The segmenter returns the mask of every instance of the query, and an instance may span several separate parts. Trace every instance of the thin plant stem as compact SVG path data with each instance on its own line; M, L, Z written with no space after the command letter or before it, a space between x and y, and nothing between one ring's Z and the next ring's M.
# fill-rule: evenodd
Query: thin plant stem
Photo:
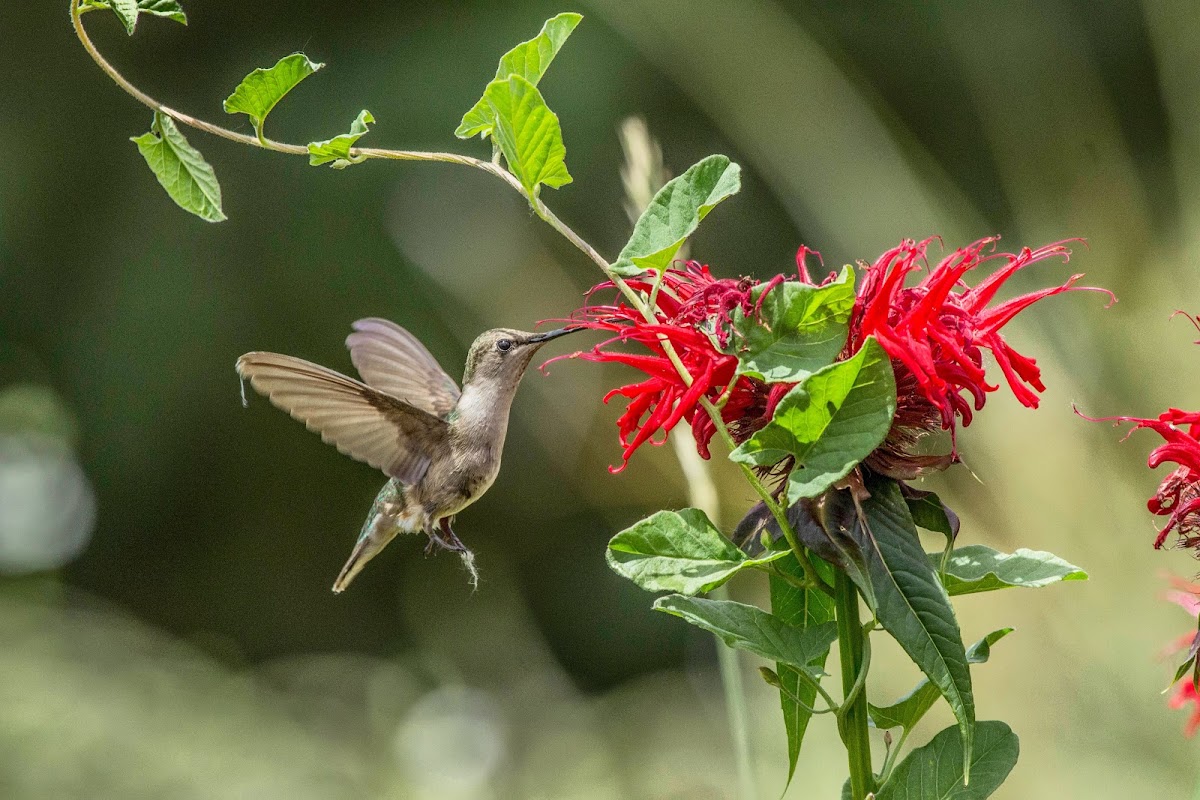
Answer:
M749 713L742 673L737 650L723 644L714 637L729 726L734 745L738 793L738 797L744 800L753 800L757 795L753 774L749 732ZM717 600L729 600L729 594L726 586L721 586L710 592L710 597Z
M860 686L860 676L864 675L864 665L866 661L866 637L860 620L858 591L848 576L843 571L836 571L834 588L844 701L838 716L843 741L847 749L851 789L851 800L864 800L875 788L867 721L868 714L866 697Z
M779 525L805 575L804 579L809 588L815 588L831 594L829 587L820 579L807 555L807 550L800 544L797 536L783 509L755 472L749 466L739 463L745 477ZM717 432L731 452L737 446L728 430L718 409L706 398L701 398L700 402L714 423Z
M899 755L911 730L905 727L896 741L894 742L887 755L880 775L879 788L882 789L890 779ZM1200 783L1197 787L1198 793L1193 800L1200 800Z

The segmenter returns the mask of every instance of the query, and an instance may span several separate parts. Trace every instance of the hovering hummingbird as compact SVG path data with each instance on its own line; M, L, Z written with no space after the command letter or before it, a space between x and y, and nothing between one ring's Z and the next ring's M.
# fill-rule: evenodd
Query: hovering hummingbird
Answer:
M499 470L511 406L519 383L534 354L548 341L579 329L571 327L535 334L502 328L483 332L470 347L461 390L422 343L405 329L385 319L369 318L354 322L346 343L362 382L293 356L264 352L250 352L237 359L238 376L344 454L382 470L390 478L376 498L351 555L332 586L340 594L366 564L400 532L424 532L429 538L427 554L437 546L459 553L475 584L478 578L473 557L451 528L455 515L481 497L493 483Z

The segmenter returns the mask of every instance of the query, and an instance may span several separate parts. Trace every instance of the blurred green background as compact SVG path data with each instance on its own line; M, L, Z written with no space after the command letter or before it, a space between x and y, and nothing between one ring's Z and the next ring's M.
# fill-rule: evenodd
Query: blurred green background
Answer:
M72 38L65 2L6 3L0 14L0 474L0 796L19 798L732 798L733 762L710 638L648 608L652 598L609 572L602 557L608 536L651 510L685 505L686 489L670 449L643 449L621 476L604 469L619 459L612 409L598 398L629 374L572 361L527 378L518 397L499 481L455 526L476 552L484 581L474 595L454 558L425 558L416 536L393 543L342 597L328 591L383 478L331 449L256 396L242 409L232 363L245 350L278 350L349 371L343 340L353 319L385 315L418 334L454 375L479 330L566 315L599 273L494 178L453 166L371 163L341 173L187 131L221 177L228 222L209 226L173 206L126 139L147 130L151 114L113 86ZM557 213L610 258L626 240L617 125L631 113L645 116L675 174L710 152L725 152L745 168L743 193L711 215L693 241L692 254L721 274L763 277L791 269L800 242L821 250L829 266L873 257L902 238L941 234L950 248L998 232L1007 248L1086 236L1068 268L1050 264L1017 276L1015 290L1057 283L1073 270L1120 295L1113 309L1084 293L1048 300L1009 328L1018 349L1037 355L1049 387L1036 414L999 392L961 439L966 467L928 481L964 516L963 541L1050 550L1091 571L1091 582L962 598L958 612L968 641L1004 624L1018 628L975 673L980 719L1003 718L1021 735L1022 759L997 798L1186 797L1193 790L1196 747L1160 694L1171 674L1158 651L1191 623L1161 598L1164 570L1189 577L1197 567L1185 552L1153 552L1154 526L1143 505L1159 477L1144 469L1151 433L1118 445L1119 433L1071 414L1140 414L1200 405L1195 332L1171 311L1200 311L1200 13L1192 2L809 3L595 0L579 3L193 2L189 28L146 17L131 40L107 14L85 18L99 46L135 83L176 108L248 131L219 105L244 74L298 48L328 64L271 115L272 137L301 143L339 133L362 107L378 118L371 146L487 152L450 135L507 50L559 10L581 10L586 18L541 85L562 122L574 184L543 195ZM745 658L760 797L782 792L787 762L776 700ZM789 798L835 797L846 772L832 723L814 723ZM891 699L915 681L914 669L890 649L872 673L872 696ZM713 462L728 528L753 499L719 455ZM766 586L750 579L733 587L738 599L763 602ZM942 707L917 743L952 721Z

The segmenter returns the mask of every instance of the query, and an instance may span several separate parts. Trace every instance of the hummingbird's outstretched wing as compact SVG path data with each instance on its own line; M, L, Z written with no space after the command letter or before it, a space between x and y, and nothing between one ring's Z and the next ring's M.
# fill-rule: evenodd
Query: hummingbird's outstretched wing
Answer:
M379 390L443 419L455 406L461 393L456 383L441 367L433 356L417 338L395 323L379 318L366 318L353 323L354 332L346 340L354 365L366 383Z
M237 360L237 373L276 406L286 411L343 453L377 468L403 483L414 484L420 481L429 467L432 455L445 445L448 427L445 421L379 390L329 369L295 357L267 352L251 352Z

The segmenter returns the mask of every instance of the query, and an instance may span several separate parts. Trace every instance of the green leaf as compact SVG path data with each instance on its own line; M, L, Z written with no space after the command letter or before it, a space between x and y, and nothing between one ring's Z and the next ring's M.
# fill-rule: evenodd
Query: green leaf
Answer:
M313 62L303 53L294 53L281 59L270 69L258 68L245 77L234 91L223 103L224 110L231 114L244 113L248 115L259 139L263 138L263 125L269 113L282 98L304 79L324 66L324 64Z
M769 581L771 612L775 618L792 627L805 630L835 621L833 598L819 590L804 590L775 575L771 575ZM814 707L816 688L810 682L802 680L796 669L783 663L776 663L776 670L780 685L780 699L788 746L788 786L794 774L798 757L806 730L812 715L807 709ZM795 578L804 578L804 573L796 559L792 557L775 563L777 569ZM829 651L827 647L808 664L822 672Z
M901 727L910 731L936 701L941 693L924 677L910 692L889 706L881 707L869 704L868 707L871 720L876 727L882 729ZM1002 628L989 634L966 650L967 663L978 664L987 662L990 656L990 646L1012 632L1014 628Z
M535 195L538 186L543 183L556 189L571 182L572 178L565 165L565 147L558 118L547 106L536 86L520 75L489 83L484 97L495 116L494 137L507 162L509 170L518 178L531 197Z
M768 292L757 313L745 314L739 308L734 314L734 328L741 336L743 346L738 353L738 372L768 382L798 382L833 362L844 347L848 331L847 322L855 301L853 269L846 267L836 281L820 287L794 282L780 283ZM751 299L757 304L767 284L752 289Z
M1019 754L1019 739L1005 723L997 721L983 721L978 724L975 750L970 756L970 782L966 782L962 744L953 727L939 732L928 744L914 750L898 765L886 784L876 795L877 800L981 800L988 797L1001 785L1017 762Z
M960 526L960 522L956 514L945 505L935 493L911 488L906 486L904 490L905 498L914 522L920 528L945 535L950 542L956 539Z
M612 266L614 273L623 276L636 275L648 269L666 270L684 242L697 228L699 224L717 204L740 190L740 167L722 155L712 155L697 163L662 187L637 221L631 237Z
M170 19L187 26L187 17L179 3L174 0L138 0L139 13L151 15Z
M137 0L110 0L109 6L121 22L126 29L128 35L132 36L135 30L138 14L138 5Z
M332 162L332 168L341 169L352 164L359 163L363 160L363 156L351 156L349 151L368 130L368 126L376 121L368 110L363 110L352 123L349 133L339 135L327 140L309 143L307 147L310 157L310 165L317 166Z
M788 503L820 494L846 475L884 440L890 427L896 404L895 381L890 359L872 336L854 357L820 370L792 389L780 402L771 421L735 449L730 457L737 462L758 466L772 465L790 455L795 457L796 466L788 477Z
M983 545L970 545L955 549L950 556L945 577L945 589L952 596L1016 587L1036 588L1061 581L1087 580L1087 572L1050 553L1022 548L1011 554L1002 553ZM936 569L940 562L941 554L927 554Z
M563 44L583 17L575 13L561 13L545 22L538 36L515 47L502 57L493 80L505 80L513 75L519 75L536 86ZM455 133L458 138L466 139L478 134L483 137L491 134L496 123L496 117L485 96L478 101L464 116Z
M897 483L877 478L866 483L871 496L862 503L864 515L853 528L852 536L857 540L865 559L877 602L876 618L947 700L959 724L965 756L970 757L975 725L975 712L971 681L965 649L950 601L921 545L911 516Z
M672 614L716 635L730 647L747 650L764 658L792 666L816 677L824 674L820 668L811 665L828 649L837 636L836 623L827 623L802 630L789 625L757 607L736 602L690 598L679 595L667 595L658 599L654 604L653 609Z
M185 25L187 24L187 18L180 5L176 0L83 0L80 4L82 8L109 8L114 12L125 26L128 33L133 34L138 14L149 14L155 16L167 18Z
M1165 691L1167 691L1182 679L1187 673L1193 669L1197 661L1197 654L1193 652L1188 655L1185 661L1179 665L1170 684ZM1193 684L1195 687L1195 680Z
M182 208L210 222L217 222L227 219L222 210L221 191L213 170L197 150L193 149L170 118L155 111L151 132L131 139L169 196Z
M609 567L647 591L668 591L691 595L707 592L727 581L743 569L776 561L788 555L789 551L779 551L757 559L750 558L719 531L701 510L688 508L678 512L660 511L619 533L610 540L606 557Z

